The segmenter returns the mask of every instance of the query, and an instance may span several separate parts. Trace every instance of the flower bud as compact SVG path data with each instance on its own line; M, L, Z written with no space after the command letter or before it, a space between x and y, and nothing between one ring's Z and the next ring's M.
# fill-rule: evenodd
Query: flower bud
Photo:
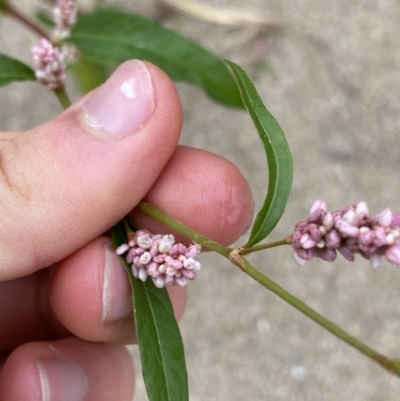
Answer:
M159 252L162 253L168 253L173 245L175 241L175 239L173 235L169 234L170 235L164 235L159 244Z
M391 263L397 266L400 265L400 245L398 241L397 241L386 250L385 255L386 259Z
M170 256L174 256L178 254L183 254L186 252L186 248L183 244L179 243L172 245L172 246L168 253Z
M128 244L124 244L120 245L115 251L117 255L121 255L128 251L130 247L129 246Z
M155 262L152 262L148 264L147 268L147 272L149 276L153 277L157 277L160 275L159 268L159 264Z
M325 239L325 243L327 248L334 249L339 247L341 243L341 239L337 230L333 229L332 230L328 232Z
M323 248L322 249L318 249L316 252L319 258L329 262L333 262L336 259L337 255L336 251L335 249Z
M153 242L153 241L149 234L147 233L140 233L142 234L137 234L135 240L138 246L144 249L149 249L151 246Z
M346 246L341 246L337 249L341 255L347 260L350 261L354 261L354 253Z
M166 283L164 279L162 277L152 278L154 285L158 288L162 288L164 287Z
M178 277L180 278L176 278L175 281L177 285L182 287L187 285L188 281L185 277Z
M390 209L389 208L385 208L384 210L377 215L375 216L374 221L375 222L379 225L383 227L388 227L391 225L393 217L393 215Z
M151 254L149 252L145 252L140 256L139 260L139 264L140 263L144 265L148 264L152 259Z
M138 277L141 281L145 282L147 278L147 274L145 269L144 268L140 268L139 270L139 274Z
M194 243L188 247L185 253L185 257L188 258L196 258L201 252L201 245Z

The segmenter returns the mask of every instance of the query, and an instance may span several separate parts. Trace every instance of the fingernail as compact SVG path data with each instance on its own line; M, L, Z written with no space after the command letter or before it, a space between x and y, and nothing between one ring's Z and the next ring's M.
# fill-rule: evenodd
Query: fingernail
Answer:
M152 113L155 105L154 97L154 93L151 76L144 62L137 60L133 60L125 63L120 66L102 86L98 88L83 108L87 123L92 127L99 128L108 133L113 137L117 137L126 136L134 133L140 129Z
M120 320L126 318L131 315L133 311L131 291L126 272L119 257L116 254L111 244L105 244L105 262L103 282L102 307L102 311L101 324L109 324Z
M88 389L88 379L82 367L73 361L59 356L38 360L36 363L39 375L42 394L42 401L82 401L86 396Z

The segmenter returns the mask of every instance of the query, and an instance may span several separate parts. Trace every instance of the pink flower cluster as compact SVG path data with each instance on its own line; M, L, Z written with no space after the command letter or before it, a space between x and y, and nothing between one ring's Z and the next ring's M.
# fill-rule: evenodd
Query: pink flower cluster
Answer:
M162 288L166 285L172 285L185 286L189 281L196 279L196 272L200 270L202 266L199 262L194 259L201 251L201 246L197 244L186 247L180 243L175 243L175 239L173 235L152 234L147 230L138 230L133 238L129 240L128 244L123 244L116 249L116 252L119 256L125 254L126 261L131 265L133 276L145 282L147 277L151 277L156 287Z
M50 42L44 38L40 40L40 44L32 47L32 53L35 66L35 73L38 82L51 89L56 89L63 86L66 78L64 56L62 52L60 52L59 48L55 46Z
M291 239L294 250L294 257L299 265L304 265L305 261L309 260L315 256L330 262L335 261L338 251L346 260L353 261L355 254L359 254L370 261L372 267L378 268L383 255L393 265L400 266L400 214L393 214L388 207L374 217L369 214L366 202L361 202L356 205L351 205L335 212L328 212L324 201L318 200L312 205L308 219L297 224Z
M77 16L77 0L58 0L53 10L54 20L56 24L55 33L57 39L62 39L68 36L71 27L75 24Z

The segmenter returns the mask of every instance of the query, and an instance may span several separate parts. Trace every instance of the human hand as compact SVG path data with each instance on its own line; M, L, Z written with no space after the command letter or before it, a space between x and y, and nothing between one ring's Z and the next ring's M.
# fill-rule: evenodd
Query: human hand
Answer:
M129 213L134 225L154 232L172 232L134 209L143 198L168 214L200 232L228 245L246 230L252 216L252 201L247 183L236 167L224 159L209 152L177 145L181 128L182 114L178 96L170 79L158 68L148 63L130 61L122 65L103 86L86 96L53 120L25 133L0 133L0 365L0 400L15 401L91 401L130 400L134 391L133 368L130 356L124 345L135 340L130 289L123 267L112 248L107 230ZM186 296L184 289L171 286L169 291L177 318L182 317ZM177 234L178 241L186 241Z

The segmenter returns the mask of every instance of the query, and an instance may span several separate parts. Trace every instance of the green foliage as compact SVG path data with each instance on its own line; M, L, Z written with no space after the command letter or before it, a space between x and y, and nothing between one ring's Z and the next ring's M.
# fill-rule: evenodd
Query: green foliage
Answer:
M16 81L24 81L28 80L32 81L36 80L34 71L30 67L19 61L15 59L9 57L3 54L0 54L0 87Z
M96 63L82 55L81 55L76 63L70 64L68 68L75 76L78 84L80 88L83 93L87 93L96 88L106 81L109 75L107 67L103 64Z
M189 401L188 383L183 344L178 325L175 319L173 310L168 293L165 288L161 289L156 288L150 278L145 283L134 278L130 267L125 258L121 257L131 283L133 294L133 302L136 330L141 358L144 379L148 396L150 401ZM124 231L121 223L113 227L111 233L113 244L115 248L126 242Z
M40 9L35 12L35 17L44 27L49 28L51 29L55 27L55 24L52 16L49 11L42 9Z
M147 60L157 65L175 80L188 82L203 88L207 94L215 100L230 106L244 107L238 89L232 76L223 61L197 44L168 29L164 28L157 23L138 15L132 14L115 9L101 9L80 17L67 40L76 45L83 54L94 61L110 65L116 66L125 61L135 58Z
M266 152L269 173L268 190L263 206L257 215L251 232L249 240L245 247L249 247L254 245L263 240L273 229L281 218L287 202L290 193L293 177L293 164L290 150L284 134L277 122L264 105L260 97L251 81L242 68L231 62L227 61L237 81L243 101L255 125Z

